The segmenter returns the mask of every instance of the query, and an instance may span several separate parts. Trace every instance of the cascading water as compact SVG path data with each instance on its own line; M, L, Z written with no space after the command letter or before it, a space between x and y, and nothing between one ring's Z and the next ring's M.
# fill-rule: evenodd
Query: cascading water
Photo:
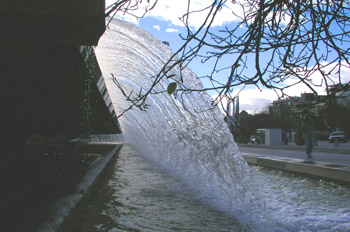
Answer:
M196 113L208 108L213 98L204 93L193 93L186 95L182 102L165 92L170 80L165 80L156 87L158 91L165 91L164 94L150 95L147 101L149 108L146 112L136 108L126 113L119 119L125 140L138 150L141 155L187 185L198 199L239 221L239 227L249 231L350 231L350 195L347 188L333 186L327 187L322 183L315 183L299 178L281 178L277 175L266 175L255 168L251 170L245 162L237 148L219 110ZM130 103L126 101L112 79L111 72L122 85L124 91L137 93L141 89L147 89L152 83L152 76L156 75L171 55L171 50L146 32L131 24L113 19L109 29L101 39L95 51L113 103L118 113L129 107ZM141 207L138 213L145 211L143 215L144 224L140 225L139 219L135 215L125 218L129 213L118 212L128 209L130 203L134 210L138 204L149 204L141 190L137 190L144 181L146 185L161 175L157 173L150 177L149 165L140 169L139 160L129 149L120 156L120 161L125 167L116 164L116 173L121 174L108 182L116 186L108 206L118 208L113 210L103 210L104 214L116 215L112 220L127 226L130 230L143 228L147 231L166 231L158 223L161 219L162 210L177 210L172 207L167 208L161 205L153 212L154 202L147 205L151 210ZM200 87L201 83L190 70L186 69L181 72L185 83L191 87ZM231 225L224 227L222 219L226 218L223 214L215 218L215 214L210 214L217 222L212 224L219 227L207 231L230 231ZM135 182L125 190L128 176ZM162 179L153 185L166 187ZM319 201L314 197L324 195L325 200ZM136 192L141 196L131 197L131 192ZM204 223L198 231L207 230ZM146 175L150 180L144 180L139 175ZM179 70L172 70L173 74L179 76ZM152 225L145 221L155 218ZM102 230L105 223L95 226ZM206 215L197 217L207 221ZM167 221L167 228L172 227L171 223ZM145 191L149 197L149 191L157 191L154 189ZM163 195L151 196L163 199Z
M163 94L151 95L147 101L149 108L146 112L134 109L121 117L120 121L125 139L136 147L145 156L182 179L200 194L204 200L215 206L232 214L239 215L245 215L244 220L252 219L253 215L247 216L247 212L251 213L261 206L256 196L258 191L252 188L248 166L240 154L223 119L223 114L217 109L200 113L196 113L208 108L213 99L205 93L188 93L182 102L167 94L165 90L170 80L165 80L156 87L158 91L165 91ZM96 54L110 94L114 105L119 112L128 107L129 102L123 100L124 98L112 80L111 73L117 78L126 92L137 92L141 89L147 89L153 82L152 76L156 75L171 55L170 49L144 31L128 23L114 20L96 50ZM184 69L182 73L184 83L194 88L201 87L201 83L189 69ZM171 74L180 75L178 70L173 70ZM252 220L245 223L252 225Z

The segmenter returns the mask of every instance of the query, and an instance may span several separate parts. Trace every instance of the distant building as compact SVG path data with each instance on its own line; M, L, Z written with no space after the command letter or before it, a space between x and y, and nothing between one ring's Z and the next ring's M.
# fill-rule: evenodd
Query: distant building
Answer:
M300 97L295 96L284 99L273 101L272 105L269 108L269 113L276 118L280 118L289 117L289 114L301 114L306 112L306 111L311 113L315 115L318 115L319 110L327 107L325 101L326 103L326 96L322 95L316 95L313 93L302 93Z
M340 91L335 94L337 98L336 101L336 103L345 107L350 108L350 91Z
M288 108L289 109L290 109L295 105L306 101L301 98L302 97L287 97L289 98L273 101L273 102L271 106L269 106L269 114L270 114L277 118L281 118L283 116L283 112L286 112Z
M250 115L247 111L243 110L239 113L240 118L243 118L251 116Z
M300 98L301 102L305 103L306 102L310 102L315 100L316 98L315 94L313 93L302 93Z

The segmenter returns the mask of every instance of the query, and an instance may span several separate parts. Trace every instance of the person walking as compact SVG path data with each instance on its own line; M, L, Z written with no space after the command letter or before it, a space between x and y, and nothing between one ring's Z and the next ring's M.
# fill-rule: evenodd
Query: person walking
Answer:
M314 129L314 122L312 117L311 114L307 113L301 125L303 134L304 141L306 148L307 159L308 158L312 158L312 155L311 155L314 145L315 140Z

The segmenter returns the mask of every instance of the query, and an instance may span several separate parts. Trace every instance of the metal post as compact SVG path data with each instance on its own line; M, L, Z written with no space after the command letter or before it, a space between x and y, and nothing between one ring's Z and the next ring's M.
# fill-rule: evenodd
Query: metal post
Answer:
M336 137L334 141L335 147L338 147L339 145L339 139ZM336 131L339 131L339 128L336 128Z

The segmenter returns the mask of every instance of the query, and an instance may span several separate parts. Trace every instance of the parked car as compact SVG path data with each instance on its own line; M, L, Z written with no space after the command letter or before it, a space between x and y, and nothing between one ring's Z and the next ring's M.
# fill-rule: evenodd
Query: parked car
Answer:
M348 140L344 132L342 131L334 131L336 132L332 132L329 137L329 141L330 143L334 143L336 138L338 139L338 142L347 142Z
M256 144L256 141L255 136L250 136L249 139L248 143L251 144Z

